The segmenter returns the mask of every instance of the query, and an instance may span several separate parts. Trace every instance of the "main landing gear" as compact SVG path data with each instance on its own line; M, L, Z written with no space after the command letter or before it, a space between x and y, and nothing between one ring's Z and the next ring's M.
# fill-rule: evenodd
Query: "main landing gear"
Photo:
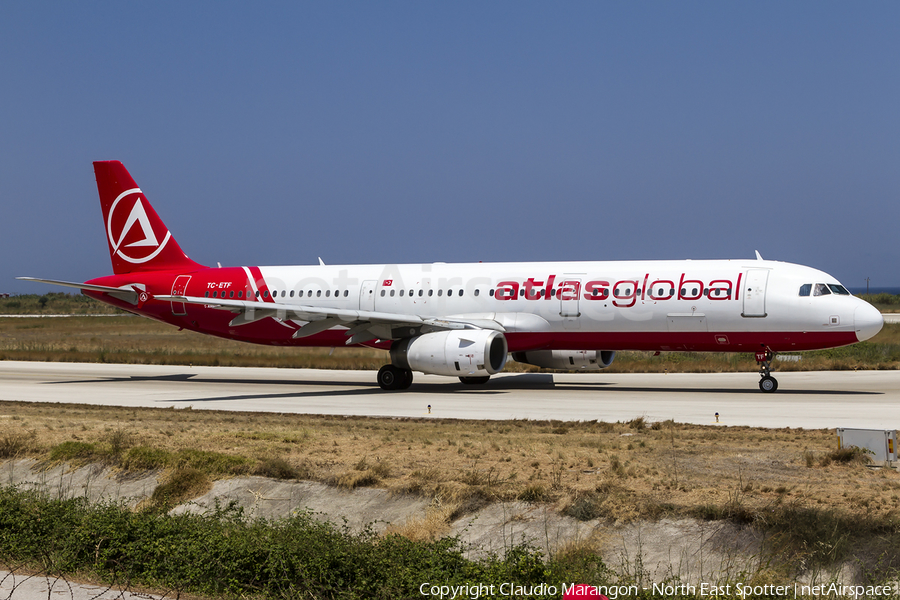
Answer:
M772 393L776 391L778 387L778 382L771 374L771 361L774 360L775 354L767 346L764 350L756 352L756 360L760 367L760 374L761 378L759 382L759 387L761 391L768 393Z
M411 370L400 368L390 364L384 366L378 371L377 380L379 385L382 389L387 391L396 390L403 390L409 388L413 380L413 374Z

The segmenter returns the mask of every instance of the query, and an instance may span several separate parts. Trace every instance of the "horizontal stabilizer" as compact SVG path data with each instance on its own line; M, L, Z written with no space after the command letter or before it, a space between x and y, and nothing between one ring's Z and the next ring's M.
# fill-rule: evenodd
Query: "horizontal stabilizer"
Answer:
M18 280L37 282L97 292L107 293L136 305L138 298L138 293L134 288L137 284L120 287L103 286L83 283L44 279L29 277L17 277ZM141 283L140 287L144 287Z

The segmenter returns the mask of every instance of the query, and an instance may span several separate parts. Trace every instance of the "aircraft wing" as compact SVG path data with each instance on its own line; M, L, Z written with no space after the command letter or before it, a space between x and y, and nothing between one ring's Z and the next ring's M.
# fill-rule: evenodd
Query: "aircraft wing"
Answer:
M496 321L488 319L469 319L430 317L406 314L321 307L303 305L214 298L161 295L153 297L157 300L208 306L228 310L237 314L229 325L238 326L270 317L282 320L295 319L309 322L294 333L294 338L306 337L340 325L347 327L348 345L361 343L375 339L398 339L435 331L469 329L487 329L505 332L505 328Z

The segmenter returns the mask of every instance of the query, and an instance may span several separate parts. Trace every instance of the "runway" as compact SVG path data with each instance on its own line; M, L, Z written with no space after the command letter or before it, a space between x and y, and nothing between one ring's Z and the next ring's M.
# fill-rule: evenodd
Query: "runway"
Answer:
M715 413L720 413L719 425L807 428L857 427L886 429L900 427L900 371L778 372L779 390L773 394L762 394L757 388L757 373L694 374L502 374L493 378L486 386L465 386L449 378L416 374L413 386L405 392L383 392L375 383L375 372L212 367L22 362L0 362L0 400L245 411L397 417L472 419L592 420L617 421L643 416L651 421L664 420L700 424L716 424Z

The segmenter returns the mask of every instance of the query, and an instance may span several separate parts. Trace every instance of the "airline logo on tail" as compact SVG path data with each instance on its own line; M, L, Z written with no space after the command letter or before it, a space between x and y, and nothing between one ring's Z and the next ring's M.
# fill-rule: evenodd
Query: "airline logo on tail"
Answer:
M122 192L115 200L110 208L107 220L107 233L112 252L129 263L136 264L146 263L156 257L165 247L171 237L171 233L160 222L160 232L155 232L145 209L142 191L138 187ZM164 236L160 243L157 233Z

